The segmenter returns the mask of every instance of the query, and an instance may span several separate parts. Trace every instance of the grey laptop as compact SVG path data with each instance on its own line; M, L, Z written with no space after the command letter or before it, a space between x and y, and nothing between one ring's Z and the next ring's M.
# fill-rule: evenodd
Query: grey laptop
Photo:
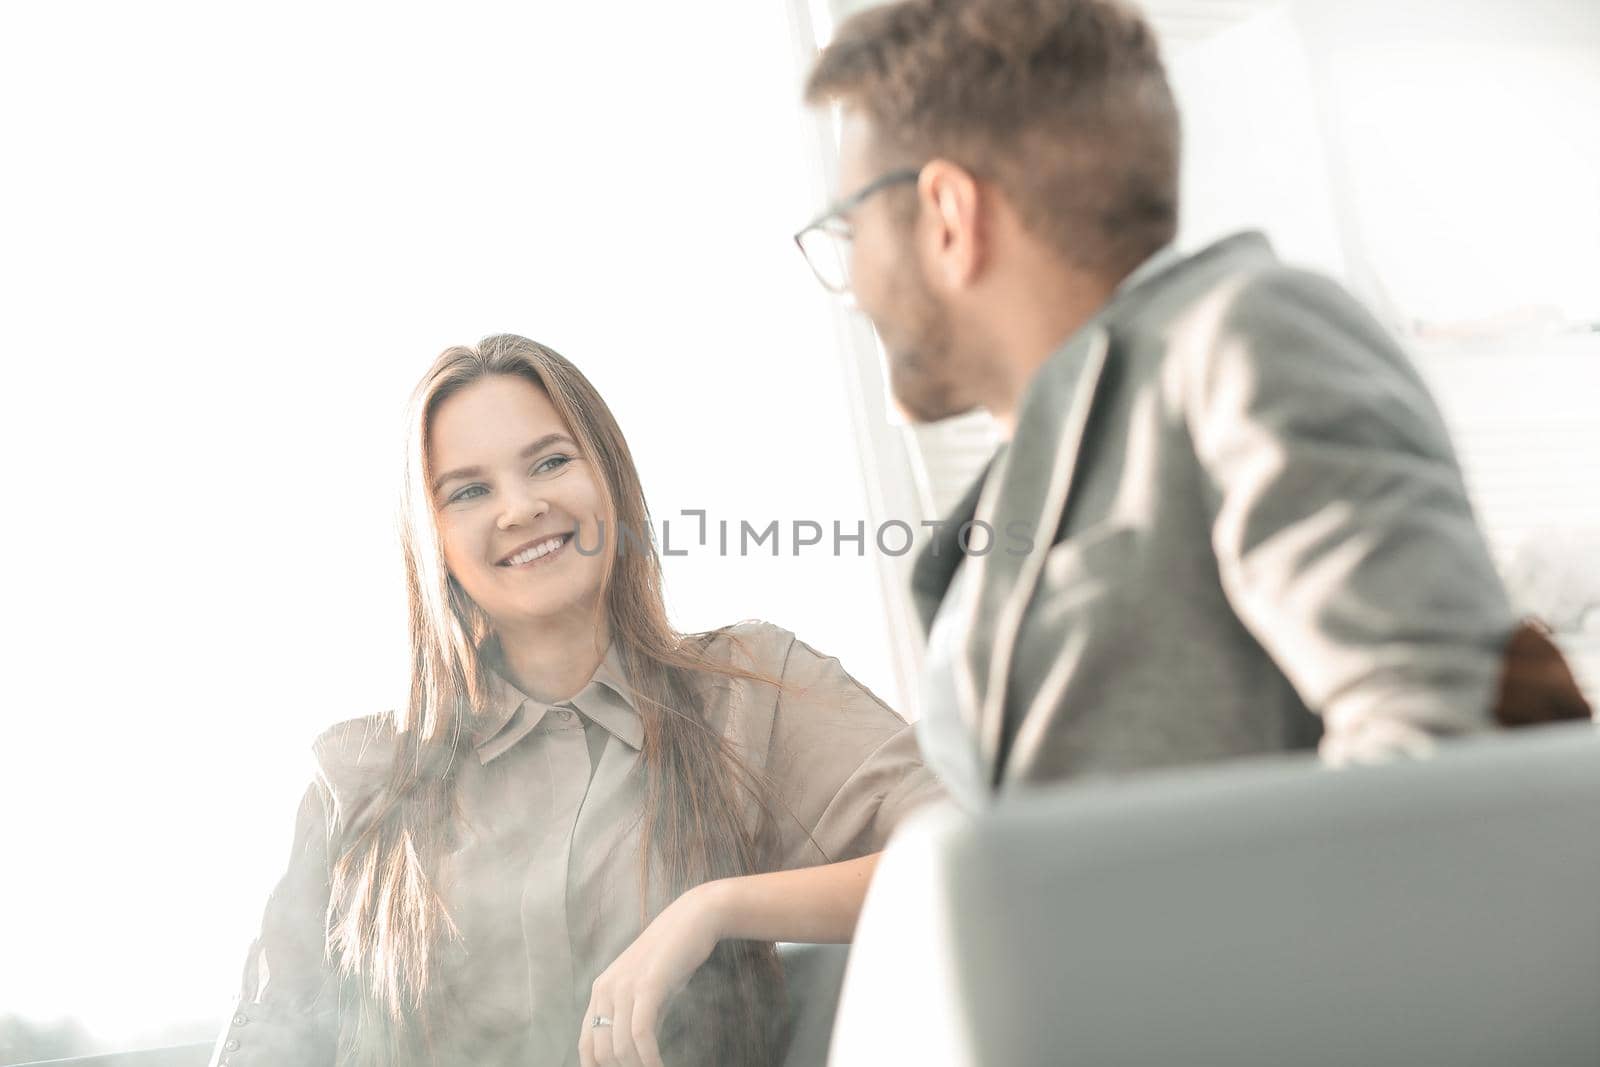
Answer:
M829 1062L836 1067L1054 1064L1223 1067L1600 1065L1600 733L1585 722L1447 743L1430 760L1333 771L1301 758L1224 766L1021 794L975 820L944 810L909 824L882 861L851 951Z

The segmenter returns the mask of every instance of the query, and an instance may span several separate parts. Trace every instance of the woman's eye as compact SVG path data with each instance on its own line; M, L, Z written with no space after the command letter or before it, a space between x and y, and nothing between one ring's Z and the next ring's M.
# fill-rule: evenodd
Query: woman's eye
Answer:
M570 457L563 454L555 454L540 461L533 469L533 473L550 473L563 467L570 462Z
M487 492L486 488L481 485L473 484L462 488L452 495L447 502L452 503L473 498L483 492Z

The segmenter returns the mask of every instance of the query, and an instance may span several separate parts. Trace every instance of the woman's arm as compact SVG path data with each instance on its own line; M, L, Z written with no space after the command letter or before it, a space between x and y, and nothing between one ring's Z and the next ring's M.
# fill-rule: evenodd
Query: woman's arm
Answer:
M726 938L809 943L845 943L851 940L864 898L881 852L854 859L820 866L717 880L702 885L687 895L700 897L696 902L719 940Z
M318 781L306 790L298 812L289 865L266 903L260 934L249 952L241 993L216 1043L210 1063L215 1067L277 1067L288 1064L306 1067L329 1067L335 1060L338 1018L335 976L323 957L329 890L328 846L332 801L325 787Z

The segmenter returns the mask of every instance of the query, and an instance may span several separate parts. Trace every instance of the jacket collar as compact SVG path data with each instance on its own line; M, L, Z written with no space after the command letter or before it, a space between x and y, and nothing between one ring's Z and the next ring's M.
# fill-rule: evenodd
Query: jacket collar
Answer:
M1122 280L1113 292L1113 300L1136 288L1145 282L1162 274L1169 268L1183 261L1183 257L1174 243L1168 243L1148 257Z
M502 675L498 657L488 656L490 695L484 710L474 721L473 744L480 761L485 764L507 751L535 729L552 708L572 707L636 751L643 745L643 722L631 696L622 664L618 642L613 639L590 681L576 696L553 705L533 700Z

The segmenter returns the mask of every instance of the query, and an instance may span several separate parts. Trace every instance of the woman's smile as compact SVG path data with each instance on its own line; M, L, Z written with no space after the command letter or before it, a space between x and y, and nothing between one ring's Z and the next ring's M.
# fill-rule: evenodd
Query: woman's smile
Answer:
M499 561L497 566L514 570L526 570L546 565L562 556L573 535L569 532L527 543Z

